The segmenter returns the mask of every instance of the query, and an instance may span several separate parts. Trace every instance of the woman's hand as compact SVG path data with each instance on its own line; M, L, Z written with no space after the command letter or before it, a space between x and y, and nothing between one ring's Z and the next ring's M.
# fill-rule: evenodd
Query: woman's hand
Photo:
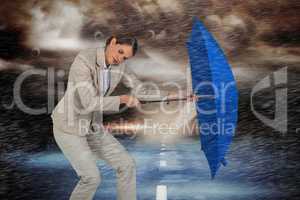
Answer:
M190 94L192 95L187 96L187 101L193 102L191 101L197 101L198 100L198 96L194 94Z
M168 92L167 99L171 100L174 99L183 98L183 97L182 93L181 95L177 92L171 91L173 92Z
M134 107L138 107L140 106L140 102L136 97L129 95L121 95L120 98L120 103L126 104L126 106L130 108Z

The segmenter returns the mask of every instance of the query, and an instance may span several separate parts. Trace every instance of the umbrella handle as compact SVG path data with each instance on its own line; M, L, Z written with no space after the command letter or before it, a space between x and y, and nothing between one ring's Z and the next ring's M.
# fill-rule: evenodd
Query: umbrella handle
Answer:
M185 101L189 98L185 97L181 97L183 98L166 98L159 100L141 100L140 103L143 104L151 103L164 102L168 103L172 101ZM195 95L197 99L204 98L214 99L216 97L213 95Z

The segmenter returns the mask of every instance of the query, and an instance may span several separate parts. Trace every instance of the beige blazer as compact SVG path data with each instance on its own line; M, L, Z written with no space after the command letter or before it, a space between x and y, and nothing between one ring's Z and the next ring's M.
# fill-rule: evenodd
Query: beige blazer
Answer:
M100 86L101 80L100 80L105 58L104 48L100 47L98 48L94 48L81 51L75 58L70 68L66 92L53 111L51 116L53 121L53 126L58 129L66 133L84 136L90 133L90 128L92 123L102 124L102 115L106 112L115 112L119 111L120 103L120 96L109 96L114 90L119 82L121 81L128 87L133 88L132 93L141 100L154 99L160 99L166 97L166 92L163 92L158 95L153 95L143 87L139 87L141 81L136 77L134 73L127 68L124 63L117 65L111 65L111 71L110 88L104 95ZM134 89L139 88L138 91Z

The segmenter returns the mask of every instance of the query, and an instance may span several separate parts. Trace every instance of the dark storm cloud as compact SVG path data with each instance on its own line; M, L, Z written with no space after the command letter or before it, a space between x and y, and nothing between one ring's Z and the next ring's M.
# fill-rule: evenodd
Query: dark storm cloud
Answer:
M0 11L1 15L0 16L0 57L8 59L14 57L21 54L24 47L23 43L26 41L27 31L30 24L30 16L23 1L1 1Z
M45 13L51 5L52 1L48 0L41 1L33 0L29 0L25 1L19 0L12 1L6 0L1 1L0 10L1 15L0 16L0 57L7 59L12 59L20 56L22 57L30 55L30 51L28 51L27 41L30 35L30 29L32 25L32 18L31 9L37 4L43 4Z
M192 16L197 16L204 21L209 28L215 35L226 51L235 51L261 41L271 45L289 45L298 46L300 42L299 36L300 24L299 16L300 10L299 2L294 0L287 1L281 0L266 0L252 1L228 0L224 1L218 0L154 0L150 1L146 0L129 0L125 1L109 0L101 0L81 1L77 0L69 1L39 1L35 0L23 1L19 0L13 1L6 0L1 2L0 11L1 11L0 22L0 56L4 58L10 58L21 55L26 48L33 48L36 42L32 30L36 24L43 24L43 20L37 21L32 11L35 7L49 20L53 19L57 12L68 12L68 10L60 10L64 5L69 6L71 5L78 8L78 14L83 16L81 20L82 24L72 31L74 33L79 32L81 39L93 39L97 37L102 40L112 34L119 33L125 33L137 36L141 40L143 44L168 50L171 46L180 56L180 50L185 44L186 39L191 29ZM58 29L67 29L78 22L69 21L68 25L60 27L52 21L46 29L36 33L39 37L51 31L51 23ZM57 23L69 19L61 15L63 19L57 18Z
M257 34L258 40L262 40L266 42L270 45L278 46L282 45L287 46L299 46L300 42L300 2L295 0L284 1L278 0L268 0L266 1L255 1L245 2L245 7L247 12L254 20L257 25L258 29L258 33Z

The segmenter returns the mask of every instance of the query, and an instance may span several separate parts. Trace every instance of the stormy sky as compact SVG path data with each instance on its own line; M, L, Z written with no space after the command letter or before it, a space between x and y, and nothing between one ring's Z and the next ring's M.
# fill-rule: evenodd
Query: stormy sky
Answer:
M275 131L259 121L250 110L250 93L254 84L279 68L296 66L299 70L300 62L300 0L141 0L5 0L1 0L0 11L0 70L2 103L11 106L14 82L20 72L33 68L45 68L52 67L68 69L76 54L82 49L104 45L104 40L112 34L125 33L137 37L142 48L134 59L130 62L138 76L141 80L168 81L185 81L183 74L188 61L185 43L191 30L193 16L199 17L214 35L229 58L236 79L238 83L240 95L238 135L262 135L273 136ZM51 126L51 120L49 115L29 115L21 112L16 106L9 109L0 106L2 114L1 122L2 132L6 137L2 137L4 148L10 151L29 149L39 149L41 145L46 146L52 133ZM25 103L32 107L41 107L47 104L47 81L45 77L34 77L26 82L24 89ZM289 137L298 136L294 131L299 129L299 112L296 108L299 104L299 72L290 71L289 78ZM299 138L287 140L281 143L278 139L277 134L274 139L265 144L273 154L278 147L280 155L290 155L281 161L286 162L293 157L298 167L299 144ZM253 166L275 166L279 169L273 172L279 176L284 173L282 165L272 163L272 159L266 163L261 161L254 150L252 159L258 158L258 161L252 162ZM269 113L274 114L270 107L274 104L272 95L259 95L261 99L257 102ZM173 116L150 116L160 122L164 120L171 121ZM289 170L291 185L290 189L296 187L294 179L294 170ZM252 143L261 146L265 139L258 138ZM129 116L137 116L137 124L140 116L133 113L124 113ZM240 157L245 157L243 152L253 152L247 149L241 153ZM246 143L253 148L247 137ZM145 105L152 109L151 105ZM258 176L260 180L266 180ZM274 177L273 174L267 177ZM116 115L116 119L121 117ZM289 148L288 143L292 144Z
M3 0L0 7L1 14L0 19L0 58L11 59L20 56L26 56L28 53L27 49L70 50L76 50L92 45L86 42L89 41L94 45L96 40L100 41L115 33L125 33L137 36L143 45L157 47L161 49L168 49L172 47L177 55L181 53L191 27L191 16L198 16L215 35L224 48L228 53L243 49L253 45L261 44L273 46L296 47L300 46L300 2L295 0L264 0L252 1L230 0L134 0L119 1L115 0L45 0L41 1L35 0L22 1L18 0L13 1Z

